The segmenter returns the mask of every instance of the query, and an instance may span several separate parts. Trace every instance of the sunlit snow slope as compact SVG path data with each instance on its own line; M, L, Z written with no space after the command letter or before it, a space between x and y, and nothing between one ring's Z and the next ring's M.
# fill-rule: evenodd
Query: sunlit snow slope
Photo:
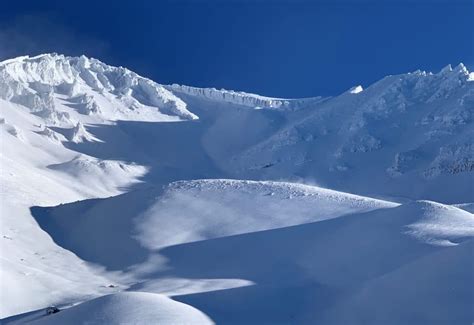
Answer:
M0 62L0 198L1 232L0 315L2 323L30 321L49 324L84 323L226 323L251 324L274 323L343 324L468 324L473 321L474 293L473 271L474 194L474 76L462 65L448 66L436 74L421 71L387 77L364 89L359 85L336 97L295 99L272 98L242 92L175 85L161 85L121 67L111 67L95 59L48 54L32 57L22 57ZM43 309L54 304L62 311L46 317Z

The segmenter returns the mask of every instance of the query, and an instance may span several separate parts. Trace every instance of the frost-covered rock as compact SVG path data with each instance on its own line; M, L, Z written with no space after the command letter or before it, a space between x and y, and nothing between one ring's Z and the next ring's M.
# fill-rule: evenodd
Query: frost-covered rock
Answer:
M78 122L75 127L74 127L70 130L68 138L70 142L78 143L86 141L88 142L92 141L96 141L99 140L89 133L81 122Z
M433 178L441 174L450 174L452 175L465 172L474 172L474 144L469 144L444 146L439 149L439 153L429 167L424 173L425 178Z
M108 66L98 60L85 57L70 57L54 54L45 54L34 57L22 57L5 61L0 63L0 98L13 101L27 107L33 112L49 110L54 112L55 106L54 100L60 95L65 96L70 99L86 93L95 93L103 96L102 101L103 105L114 108L101 110L100 103L89 101L78 112L86 115L100 113L101 117L110 120L124 119L133 120L146 118L152 120L159 119L163 114L186 120L199 118L189 111L185 102L164 87L125 68ZM131 112L126 102L120 101L120 96L132 97L143 105L140 107L141 113ZM54 113L44 114L54 118ZM58 124L63 121L54 121L53 124Z
M95 100L93 96L86 94L82 94L77 97L78 107L78 113L86 115L97 114L101 113L100 107L99 106Z
M57 132L56 132L50 128L45 126L42 130L37 132L39 134L43 136L56 143L61 143L68 140L63 136L63 135Z
M399 176L415 168L417 162L420 158L421 154L416 150L410 150L405 152L396 153L392 166L387 168L387 172L390 176L395 177Z
M350 143L349 143L346 150L352 153L361 153L373 151L380 149L382 146L382 144L380 140L372 136L372 135L367 134L356 138Z
M437 83L435 91L432 95L427 101L432 102L438 99L443 98L447 98L460 87L466 84L469 80L469 70L461 63L453 69L450 64L444 68L436 75L437 79Z

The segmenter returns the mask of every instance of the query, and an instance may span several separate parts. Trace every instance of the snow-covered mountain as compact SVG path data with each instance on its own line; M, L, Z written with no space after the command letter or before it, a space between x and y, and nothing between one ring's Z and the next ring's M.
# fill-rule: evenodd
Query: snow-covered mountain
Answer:
M0 62L0 145L1 281L0 316L3 322L40 322L64 324L70 322L278 323L385 323L470 323L474 298L472 237L474 232L474 77L463 65L449 66L434 74L421 71L387 77L365 88L356 86L338 96L297 99L272 98L242 92L175 85L160 85L127 69L109 66L95 59L48 54ZM45 317L43 308L54 304L65 310Z

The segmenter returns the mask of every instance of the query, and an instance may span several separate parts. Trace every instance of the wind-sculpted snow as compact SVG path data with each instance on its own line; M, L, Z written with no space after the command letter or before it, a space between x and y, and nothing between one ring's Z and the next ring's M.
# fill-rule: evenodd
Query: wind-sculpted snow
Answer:
M435 202L425 201L418 201L411 204L406 205L407 210L417 209L416 213L420 216L419 220L407 226L407 233L412 235L431 244L444 245L456 245L459 240L464 240L465 238L474 237L474 216L473 214L456 207L444 205Z
M280 99L235 91L158 84L123 67L112 67L92 58L48 54L35 57L21 57L0 63L0 214L2 219L0 317L22 314L1 321L57 323L83 322L140 323L204 322L252 324L284 323L313 324L458 324L472 322L472 256L474 184L474 78L464 65L448 66L436 74L421 71L389 76L367 87L357 86L330 98ZM56 303L61 313L45 316L43 308ZM189 304L184 305L161 295Z
M318 222L196 242L165 248L161 253L168 259L172 274L184 277L244 278L255 282L254 286L175 297L180 301L196 306L218 323L229 321L238 323L361 324L429 324L439 322L449 324L461 324L471 321L474 298L472 294L472 224L466 223L464 218L469 216L451 208L425 202L418 202L391 208L374 210L366 213L348 215ZM407 232L411 225L423 233L439 236L438 229L451 229L456 224L456 231L441 234L452 241L450 245L443 246ZM423 212L425 208L431 209L429 215ZM445 208L455 214L444 213Z
M21 320L34 324L62 325L67 324L203 324L214 324L209 318L197 309L182 303L174 301L162 295L140 292L126 292L107 295L85 302L55 314L47 315L41 312L34 313Z
M254 94L223 89L219 90L215 88L200 88L174 84L166 87L179 93L182 93L200 98L204 98L209 100L228 103L245 106L257 109L293 110L309 107L324 100L324 98L320 97L297 99L288 99L267 97Z
M464 210L473 214L474 214L474 202L470 203L465 203L453 205L456 207L460 209Z
M371 210L396 206L398 204L324 189L316 187L298 184L275 182L263 182L228 180L202 180L198 181L172 183L162 196L137 220L138 238L142 244L150 249L158 249L162 247L194 241L277 228L323 220L342 216L346 214L363 212Z
M164 114L182 119L197 119L196 115L188 111L186 103L162 86L148 79L141 77L127 69L120 67L111 67L97 60L88 58L84 56L77 58L53 54L47 54L34 57L22 57L0 63L0 98L24 105L32 111L47 117L50 123L60 124L77 122L74 118L57 109L55 102L61 100L68 102L81 114L90 115L96 115L106 120L116 120L120 119L133 120L160 120ZM111 105L115 107L111 110L106 108ZM101 103L105 107L102 111Z
M200 181L180 181L165 187L135 191L118 197L105 200L66 204L54 209L34 207L33 212L39 223L60 245L73 251L85 260L99 264L113 270L118 270L127 268L148 269L147 273L159 270L167 265L157 260L148 265L147 261L159 249L178 244L295 225L339 217L344 215L397 206L395 203L347 194L311 186L277 182L265 182L226 180L202 180ZM96 181L100 182L100 174L93 170L90 176L85 173L79 177L90 177L91 189L97 188ZM89 241L82 241L83 233L88 233ZM77 163L73 161L65 165L71 169Z
M145 167L137 165L131 165L120 161L102 160L82 155L79 155L71 160L63 163L49 165L48 168L65 174L66 177L71 177L71 181L74 180L87 185L91 190L94 189L98 193L102 192L106 193L120 188L125 186L129 186L138 181L140 177L146 174L147 170Z
M236 171L234 178L257 177L264 179L276 179L289 173L303 179L313 179L326 186L352 192L369 194L376 193L391 196L408 196L414 198L440 200L448 202L472 200L474 177L472 170L473 154L471 148L473 144L474 84L470 79L469 74L462 64L454 69L448 68L437 74L418 71L410 74L389 76L356 94L346 93L317 104L291 120L276 132L257 144L234 156L227 167ZM444 190L447 186L453 190L448 193Z
M292 320L301 323L331 324L341 317L339 310L343 308L347 315L353 315L355 324L364 323L365 315L360 321L356 315L365 309L358 304L346 306L354 295L367 290L376 296L384 292L375 284L386 276L399 278L398 270L409 280L424 273L437 276L432 266L443 261L442 249L456 249L450 254L457 265L469 266L469 259L464 248L474 235L473 215L457 208L426 201L415 202L402 205L300 184L228 180L177 181L162 190L147 190L101 201L81 202L36 212L40 224L63 246L75 252L87 261L128 270L135 278L129 290L168 294L201 310L216 322L263 323ZM439 296L439 292L452 288L456 295L466 295L471 280L468 270L459 272L436 289L431 289L426 282L418 297L434 293L450 307L440 316L447 320L468 319L470 298L456 304L448 297ZM414 309L420 310L420 323L433 319L429 311L436 302L430 301L409 306L397 316L387 310L382 316L384 324L400 317L402 323L409 322ZM402 300L405 283L397 279L396 298ZM83 233L88 233L88 241L80 240ZM426 267L424 259L433 260ZM379 308L387 308L381 300ZM449 310L458 310L456 315Z

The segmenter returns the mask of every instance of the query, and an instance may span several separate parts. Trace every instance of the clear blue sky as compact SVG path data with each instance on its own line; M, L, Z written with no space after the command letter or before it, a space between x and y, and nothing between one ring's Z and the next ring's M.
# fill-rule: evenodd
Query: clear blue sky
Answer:
M303 97L321 95L335 95L356 84L367 85L386 75L422 69L436 71L448 63L457 64L462 61L471 69L474 63L474 0L448 0L378 0L272 1L268 0L244 1L141 1L117 1L85 0L79 1L23 0L4 3L0 16L0 59L19 55L56 52L72 55L84 54L98 58L110 64L125 66L160 83L178 83L204 87L210 86L254 92L265 95L285 97Z

